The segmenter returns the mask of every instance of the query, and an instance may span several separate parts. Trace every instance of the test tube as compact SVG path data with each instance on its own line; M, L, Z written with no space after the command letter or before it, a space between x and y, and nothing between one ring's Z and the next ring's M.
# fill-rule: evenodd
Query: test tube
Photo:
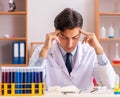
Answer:
M118 74L116 74L114 84L114 94L120 94L120 79Z

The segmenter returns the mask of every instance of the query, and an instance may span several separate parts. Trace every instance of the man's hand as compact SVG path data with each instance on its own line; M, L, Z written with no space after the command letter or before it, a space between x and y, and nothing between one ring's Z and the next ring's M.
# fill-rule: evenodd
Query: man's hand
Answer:
M103 54L104 50L103 52L103 49L101 45L97 39L95 34L93 33L86 32L80 29L80 32L84 35L86 36L84 38L82 42L83 44L84 42L87 43L95 49L97 55L99 55Z
M60 42L57 36L58 36L58 35L60 31L58 30L54 31L56 32L49 33L46 35L46 39L43 47L39 55L40 57L45 58L47 57L48 52L50 49L52 45L53 40L56 40L59 44Z

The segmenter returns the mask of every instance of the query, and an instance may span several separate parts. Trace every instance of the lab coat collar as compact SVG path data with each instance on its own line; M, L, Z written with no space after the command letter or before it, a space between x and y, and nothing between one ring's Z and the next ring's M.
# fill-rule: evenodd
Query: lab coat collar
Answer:
M57 42L54 42L50 50L50 53L49 53L53 59L54 59L57 64L56 64L52 66L57 66L62 68L62 69L65 73L66 74L69 76L68 70L67 69L63 58L60 50L57 44Z
M62 48L60 44L58 44L58 46L61 52L63 57L65 56L67 52ZM74 56L76 52L77 47L75 47L75 49L71 52L72 56Z
M77 58L77 59L75 59L75 65L73 66L72 72L74 72L75 69L77 69L81 64L82 63L82 59L83 59L83 49L82 48L83 48L83 44L82 45L80 41L78 42L78 46L77 46L76 54L75 55L76 57L75 58ZM79 58L79 59L78 59Z
M61 67L64 72L69 76L68 70L67 69L63 58L60 50L58 46L58 43L56 42L54 42L51 48L50 53L51 57L54 59L57 64L52 66L57 66ZM75 60L75 64L73 68L71 73L69 74L71 74L75 71L76 67L77 69L78 67L81 63L81 61L83 57L82 46L81 42L78 42L78 45L76 49L77 49L75 53L77 59L78 57L80 58Z

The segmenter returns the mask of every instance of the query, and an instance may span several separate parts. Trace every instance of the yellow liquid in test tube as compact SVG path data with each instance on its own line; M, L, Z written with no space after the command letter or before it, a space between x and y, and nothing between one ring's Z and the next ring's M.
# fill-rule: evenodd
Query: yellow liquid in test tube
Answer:
M120 94L120 82L119 75L116 75L115 78L114 84L115 82L114 87L114 94Z

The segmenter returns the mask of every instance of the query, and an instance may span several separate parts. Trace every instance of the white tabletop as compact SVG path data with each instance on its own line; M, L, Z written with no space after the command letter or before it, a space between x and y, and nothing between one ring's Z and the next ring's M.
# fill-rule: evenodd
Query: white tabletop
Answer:
M0 96L0 98L9 98L7 97L12 98L22 98L20 97L25 98L120 98L120 95L110 94L104 94L100 93L102 94L90 93L79 93L81 94L75 93L71 94L67 93L69 94L57 93L46 93L45 95L41 96Z
M103 87L99 87L99 89L88 89L78 90L74 88L76 87L66 87L61 89L60 87L58 90L58 87L54 87L50 89L44 92L46 93L42 96L23 96L25 95L21 96L0 96L0 98L9 98L7 97L12 98L22 98L20 97L25 98L120 98L120 94L116 95L118 94L114 94L114 90L112 89L108 89ZM70 89L71 88L73 89Z
M47 93L42 97L45 98L120 98L120 95L110 94L103 94L101 93L102 94L90 93L82 93L78 94L78 93L71 94L67 94L55 93Z
M62 94L52 93L48 93L50 94L46 94L42 96L1 96L0 98L22 98L20 97L25 98L29 98L27 97L32 98L120 98L120 95L108 94L102 95L104 94L84 94L86 93L82 94Z

